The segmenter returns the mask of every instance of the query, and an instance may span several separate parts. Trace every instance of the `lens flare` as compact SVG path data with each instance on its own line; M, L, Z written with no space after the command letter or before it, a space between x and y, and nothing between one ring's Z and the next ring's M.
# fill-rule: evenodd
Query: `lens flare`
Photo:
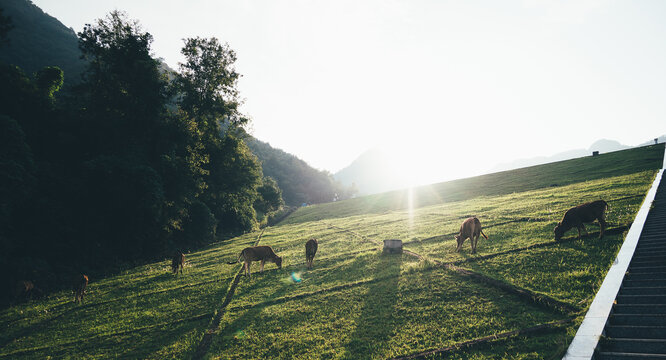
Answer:
M290 277L292 282L296 283L300 283L302 280L301 275L300 273L292 272Z

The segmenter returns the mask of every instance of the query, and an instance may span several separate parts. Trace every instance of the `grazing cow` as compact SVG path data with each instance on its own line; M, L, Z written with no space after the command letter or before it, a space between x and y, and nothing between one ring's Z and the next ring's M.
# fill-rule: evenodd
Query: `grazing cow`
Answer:
M477 244L479 236L479 234L483 235L488 241L488 237L482 232L482 227L480 221L475 217L470 217L463 222L461 226L459 234L455 236L457 244L456 252L459 252L464 242L467 238L471 238L470 239L472 250L472 254L476 253Z
M237 260L229 263L229 264L233 264L239 262L242 257L244 260L244 265L245 273L249 278L251 273L250 268L252 261L261 261L261 266L260 271L263 272L264 265L265 261L273 262L281 269L282 262L282 258L276 255L272 248L269 246L256 246L254 247L248 247L242 250Z
M82 274L77 280L74 284L73 289L75 296L74 295L74 300L75 304L77 302L81 303L84 297L85 292L89 279L88 279L87 275Z
M172 258L171 268L173 273L176 274L178 273L178 269L180 268L180 272L182 275L185 260L185 256L182 252L177 252Z
M568 209L562 219L554 229L555 236L555 240L560 240L566 231L574 227L578 228L578 238L580 241L581 235L581 230L587 232L583 223L590 223L597 219L600 226L600 239L602 238L607 224L605 220L605 213L609 206L604 200L595 200L597 201L590 202Z
M17 282L14 292L14 297L16 301L27 300L32 298L35 287L32 281L26 280L22 280Z
M306 265L309 270L313 267L313 261L318 248L318 241L315 239L311 239L306 242L305 246L306 252Z

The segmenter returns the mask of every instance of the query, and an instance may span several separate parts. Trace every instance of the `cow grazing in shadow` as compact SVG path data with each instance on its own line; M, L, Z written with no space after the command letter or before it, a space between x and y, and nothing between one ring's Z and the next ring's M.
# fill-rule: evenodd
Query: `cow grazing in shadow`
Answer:
M42 293L40 289L36 287L32 281L26 280L21 280L16 283L14 290L14 301L18 302L30 300L34 298L39 298Z
M76 281L73 286L74 298L74 302L77 303L75 302L81 303L83 300L87 285L89 280L87 275L82 274Z
M597 201L590 202L568 209L562 219L554 229L555 236L555 240L560 240L566 231L567 231L574 227L578 228L578 238L580 241L581 235L581 231L587 232L583 223L590 223L597 219L600 226L600 239L602 238L607 224L605 220L605 213L609 206L604 200L595 200Z
M470 239L472 250L472 254L475 254L477 246L479 234L483 235L488 241L488 237L482 232L482 227L480 221L475 217L470 217L463 222L461 226L459 234L455 236L457 244L456 252L459 252L465 240L468 238Z
M185 256L182 252L177 252L172 258L171 268L173 273L177 274L180 267L180 272L182 275L185 260Z
M314 256L315 257L318 247L318 241L315 239L311 239L306 242L305 246L306 258L306 265L309 270L313 267Z

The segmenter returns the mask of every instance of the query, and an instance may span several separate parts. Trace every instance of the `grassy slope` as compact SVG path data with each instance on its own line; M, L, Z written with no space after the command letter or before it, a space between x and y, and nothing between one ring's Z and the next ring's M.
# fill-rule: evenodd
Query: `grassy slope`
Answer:
M490 174L432 185L419 187L413 190L412 201L415 207L465 200L480 196L492 196L567 185L580 182L634 173L640 171L660 168L664 145L651 146L603 154L596 157L587 157ZM301 209L287 219L286 223L294 223L358 215L379 214L384 212L407 208L410 201L409 191L401 190L387 193L372 195L341 202L316 205Z
M207 357L212 358L320 358L386 358L447 346L460 342L568 317L537 305L500 290L409 256L382 256L376 242L390 238L404 239L406 249L440 262L458 261L552 241L552 229L568 206L600 197L610 202L609 223L620 230L600 240L590 237L574 241L575 229L564 242L458 265L491 277L562 301L583 309L588 306L624 237L623 227L629 226L662 160L664 145L660 145L489 175L421 188L412 193L412 202L420 205L408 210L408 192L396 192L300 209L282 225L266 229L259 243L272 246L285 260L281 271L268 263L265 273L242 279L215 335ZM57 293L46 299L17 305L0 311L0 358L88 357L161 358L191 358L240 265L227 265L243 247L254 242L260 234L252 233L188 255L185 274L176 278L168 273L168 262L146 265L106 279L92 279L85 305L72 305L70 293ZM448 354L454 358L543 358L559 356L576 329L573 324L547 334L517 337ZM457 254L452 234L456 232L463 217L478 215L490 240L481 239L477 255L469 255L469 242ZM321 242L313 270L304 269L304 242L314 236ZM589 225L591 234L599 227Z

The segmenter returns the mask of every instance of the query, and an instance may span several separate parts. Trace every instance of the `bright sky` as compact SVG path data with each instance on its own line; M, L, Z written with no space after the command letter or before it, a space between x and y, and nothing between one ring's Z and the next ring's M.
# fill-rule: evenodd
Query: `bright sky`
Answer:
M406 170L425 183L480 174L500 162L587 147L597 140L606 137L633 146L666 133L666 1L602 0L515 1L363 0L310 1L300 0L193 0L183 1L161 0L32 0L36 5L78 32L87 24L115 9L124 10L154 36L153 52L177 69L183 37L215 37L229 44L238 54L237 70L244 75L239 85L245 103L241 110L252 118L252 132L257 138L302 158L314 167L335 172L346 166L367 149L381 145L394 151L397 163L409 159ZM465 165L464 159L472 159L474 166Z

